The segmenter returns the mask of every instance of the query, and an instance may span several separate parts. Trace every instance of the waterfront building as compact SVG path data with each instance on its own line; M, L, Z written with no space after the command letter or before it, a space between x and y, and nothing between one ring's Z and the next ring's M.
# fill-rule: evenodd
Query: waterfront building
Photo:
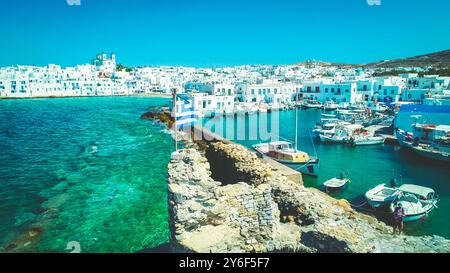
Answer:
M444 90L436 89L410 89L406 88L408 89L403 90L401 98L402 101L406 101L423 102L426 98L431 98L437 95L442 95L444 94Z
M290 83L268 82L263 82L258 84L240 84L236 86L237 92L237 96L238 100L242 102L271 103L287 103L292 101L295 97L296 92L300 92L301 86L302 85Z
M194 110L206 116L210 116L212 113L219 112L232 112L234 109L234 96L221 96L211 95L207 93L192 93L189 95L189 99L192 99Z
M332 101L338 103L354 103L361 99L357 92L357 83L332 83L321 81L323 82L305 82L301 92L303 99L315 100L321 103L328 102Z
M441 77L437 75L426 75L422 77L412 77L407 79L406 87L412 89L449 89L450 87L450 77Z

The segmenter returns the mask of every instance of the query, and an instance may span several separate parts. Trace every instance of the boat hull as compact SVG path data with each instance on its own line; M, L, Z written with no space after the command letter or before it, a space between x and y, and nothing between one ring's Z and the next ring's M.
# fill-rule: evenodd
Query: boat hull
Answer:
M317 177L319 173L319 160L317 159L312 159L305 163L289 163L278 161L281 163L289 167L302 173L303 174L310 176Z
M320 139L322 142L329 143L343 143L344 141L344 139L342 138L334 138L326 136L322 134L319 134Z
M423 157L434 160L443 162L450 163L450 154L447 154L429 151L417 147L411 146L411 149L417 154Z
M421 213L409 214L407 213L403 218L403 222L410 222L427 219L429 214L435 207L435 205L436 201L433 201L433 203L428 204ZM391 211L393 211L393 207L391 205Z
M368 199L367 202L369 206L375 209L386 208L392 203L394 199L390 200L379 201L373 200Z
M375 140L367 141L355 142L354 145L357 146L375 145L379 145L384 143L384 139L380 139L382 140Z

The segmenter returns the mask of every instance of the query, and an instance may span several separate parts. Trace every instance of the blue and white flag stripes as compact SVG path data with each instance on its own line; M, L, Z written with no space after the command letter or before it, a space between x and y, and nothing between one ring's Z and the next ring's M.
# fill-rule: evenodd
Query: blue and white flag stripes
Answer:
M197 113L194 109L193 104L191 99L186 98L186 96L180 95L177 94L176 99L176 125L178 130L178 128L182 128L185 126L190 126L194 124L197 120ZM173 108L172 110L172 115L174 115Z

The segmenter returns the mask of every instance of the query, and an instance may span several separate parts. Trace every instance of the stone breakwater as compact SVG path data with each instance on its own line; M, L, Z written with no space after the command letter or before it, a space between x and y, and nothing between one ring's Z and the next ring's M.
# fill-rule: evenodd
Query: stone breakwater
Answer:
M195 149L184 149L173 153L168 168L168 190L170 241L172 251L177 252L306 252L310 253L321 252L450 252L450 241L438 236L394 236L390 227L372 217L354 211L347 201L334 199L316 189L306 188L291 181L262 161L257 156L240 145L217 142L208 144L204 154Z

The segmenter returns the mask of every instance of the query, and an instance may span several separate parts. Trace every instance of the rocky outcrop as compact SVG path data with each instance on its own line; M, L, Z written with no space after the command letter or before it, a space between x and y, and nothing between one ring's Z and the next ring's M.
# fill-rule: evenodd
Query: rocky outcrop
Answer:
M256 157L253 153L238 144L210 143L205 156L194 149L185 149L173 153L168 169L168 191L170 234L172 250L176 252L363 252L450 252L450 241L437 236L416 237L412 236L391 236L392 229L374 218L354 211L347 201L334 199L316 189L306 188L289 180ZM221 166L210 166L208 159L214 156L213 165L223 162ZM225 169L227 174L214 174L216 169ZM228 181L214 181L220 178Z
M158 111L154 110L145 113L141 115L141 119L155 120L160 122L164 124L169 128L172 128L174 121L173 117L171 115L170 111Z

